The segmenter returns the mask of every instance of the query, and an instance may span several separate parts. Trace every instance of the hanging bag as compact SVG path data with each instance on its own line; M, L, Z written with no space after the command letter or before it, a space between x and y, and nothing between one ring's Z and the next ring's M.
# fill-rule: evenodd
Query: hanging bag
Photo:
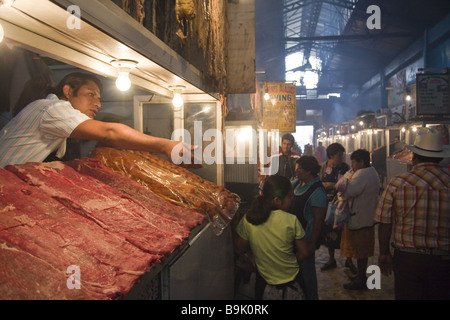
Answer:
M335 209L333 229L339 228L343 228L342 227L345 222L348 222L351 216L350 208L350 204L348 200L340 200L335 202L336 207Z
M334 225L335 218L336 204L337 206L336 201L337 200L336 195L328 204L327 210L325 218L325 223L329 225Z

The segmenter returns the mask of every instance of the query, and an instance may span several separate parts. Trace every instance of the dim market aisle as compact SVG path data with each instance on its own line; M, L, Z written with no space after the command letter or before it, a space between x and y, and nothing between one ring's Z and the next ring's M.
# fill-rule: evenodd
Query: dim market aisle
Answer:
M340 255L339 249L335 251L335 256L337 263L337 268L326 271L319 270L328 260L328 251L325 246L321 246L316 252L316 268L318 283L318 292L320 300L394 300L394 275L387 277L381 274L381 288L363 291L353 290L346 290L342 286L349 281L350 270L344 266L346 258ZM241 285L236 289L236 300L253 300L254 273L252 275L249 282ZM375 256L368 259L368 265L378 265L378 235L376 231L375 236ZM354 264L356 265L356 259L353 259Z

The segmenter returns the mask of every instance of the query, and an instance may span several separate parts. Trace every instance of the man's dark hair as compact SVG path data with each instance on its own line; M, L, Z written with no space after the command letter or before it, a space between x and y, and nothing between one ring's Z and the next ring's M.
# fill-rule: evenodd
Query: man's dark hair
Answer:
M295 140L294 136L292 134L288 133L284 134L282 137L282 141L284 140L288 140L292 143L290 144L294 144Z
M329 159L340 152L341 152L345 153L345 149L341 144L337 143L333 143L329 145L326 150L327 154L327 156Z
M79 90L81 86L86 85L88 81L92 81L97 84L101 93L103 88L100 80L94 75L85 73L76 72L67 75L63 78L51 92L58 96L60 98L64 98L63 88L65 85L69 85L72 88L74 96L77 96Z
M351 154L350 159L359 162L363 161L365 167L369 167L371 166L370 161L370 152L364 149L358 149Z

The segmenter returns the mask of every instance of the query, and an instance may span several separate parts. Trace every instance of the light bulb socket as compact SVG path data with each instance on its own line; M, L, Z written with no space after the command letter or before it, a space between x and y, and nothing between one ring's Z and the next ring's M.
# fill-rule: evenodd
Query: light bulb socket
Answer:
M129 72L129 71L137 66L138 62L134 60L126 59L115 59L117 60L113 60L110 62L112 66L116 68L120 71L122 70L125 72Z

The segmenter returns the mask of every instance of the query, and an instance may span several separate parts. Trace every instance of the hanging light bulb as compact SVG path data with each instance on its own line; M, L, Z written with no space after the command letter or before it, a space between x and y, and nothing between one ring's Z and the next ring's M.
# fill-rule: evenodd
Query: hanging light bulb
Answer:
M173 98L172 103L176 110L181 108L183 104L183 100L181 96L181 93L177 92L175 93Z
M182 91L186 88L185 87L181 85L176 85L178 86L172 86L168 88L173 91L173 96L172 103L174 107L175 110L180 110L184 103L183 99L181 95Z
M115 83L117 88L121 91L127 91L131 86L131 82L129 78L129 73L127 72L119 72L119 75Z
M15 0L0 0L0 8L3 7L11 7Z
M122 59L119 59L111 61L111 65L118 69L118 77L116 80L116 86L119 90L123 91L127 91L131 86L131 81L129 78L129 74L130 70L134 68L137 64L139 62L132 60Z
M0 0L0 8L4 7L7 8L11 7L15 0ZM0 25L0 44L3 40L4 36L4 30L1 24Z
M268 101L270 98L270 96L268 92L268 88L266 85L265 89L264 100Z
M4 31L2 26L0 23L0 43L1 43L4 37Z

